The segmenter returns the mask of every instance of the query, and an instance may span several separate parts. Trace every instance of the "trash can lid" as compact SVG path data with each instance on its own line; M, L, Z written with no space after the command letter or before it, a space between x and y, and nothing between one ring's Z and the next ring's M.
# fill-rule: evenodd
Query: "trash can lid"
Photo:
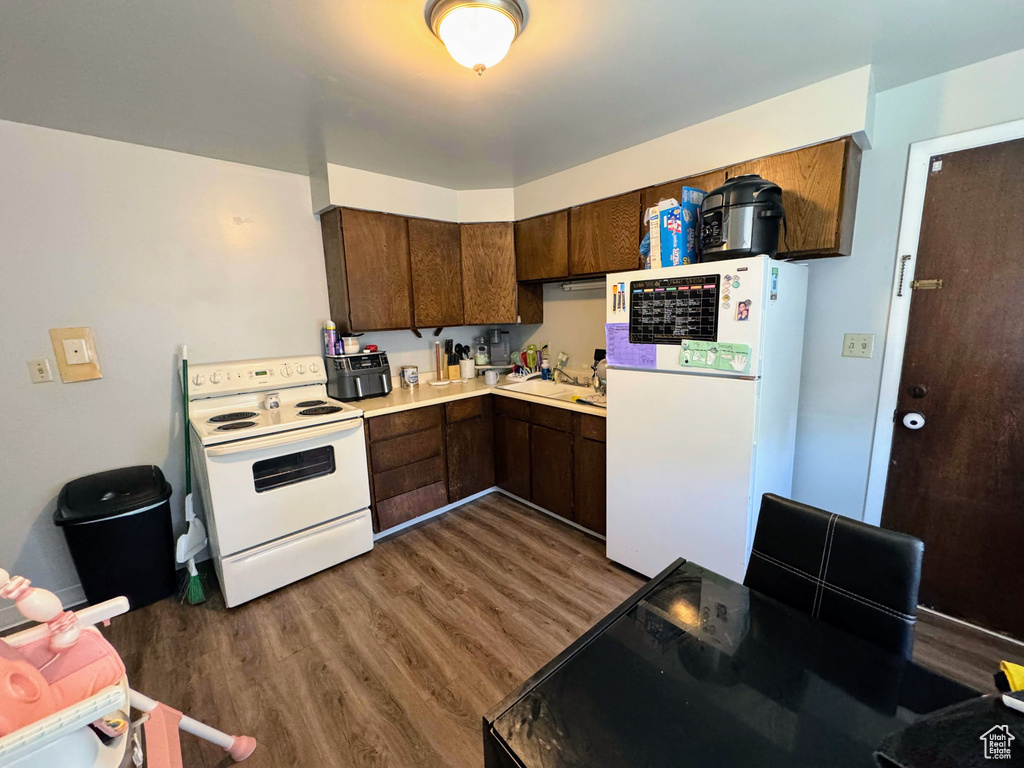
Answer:
M167 500L171 494L171 489L158 466L143 465L117 469L90 475L69 482L61 490L53 521L59 526L90 522L145 508Z

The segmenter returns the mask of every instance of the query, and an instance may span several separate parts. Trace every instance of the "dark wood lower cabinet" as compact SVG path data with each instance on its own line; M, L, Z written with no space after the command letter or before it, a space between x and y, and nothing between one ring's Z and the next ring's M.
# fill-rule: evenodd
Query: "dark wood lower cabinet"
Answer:
M453 503L495 485L494 433L492 396L488 395L453 402L446 405L448 474L448 501Z
M498 487L527 500L531 500L530 461L530 425L527 421L518 419L498 412L494 417L495 461L495 479Z
M383 531L495 485L550 512L602 535L606 529L605 419L599 417L508 397L484 395L367 419L367 442L375 531Z
M574 482L573 491L573 519L580 525L602 535L606 534L606 464L605 419L575 412L573 419Z
M541 507L567 519L573 519L573 457L572 434L532 423L530 427L530 451L531 501Z

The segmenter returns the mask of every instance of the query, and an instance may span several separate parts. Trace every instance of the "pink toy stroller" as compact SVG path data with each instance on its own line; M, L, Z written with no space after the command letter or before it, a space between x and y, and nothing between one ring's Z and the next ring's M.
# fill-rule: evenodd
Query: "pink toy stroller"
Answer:
M123 660L93 625L127 612L129 605L124 596L75 612L65 612L54 593L31 587L28 580L0 569L0 597L12 599L25 619L44 623L0 640L0 765L21 768L118 768L145 763L151 768L183 768L177 730L185 731L220 746L237 762L249 757L257 745L252 737L227 735L128 688ZM138 730L130 721L131 706L143 712L144 752Z

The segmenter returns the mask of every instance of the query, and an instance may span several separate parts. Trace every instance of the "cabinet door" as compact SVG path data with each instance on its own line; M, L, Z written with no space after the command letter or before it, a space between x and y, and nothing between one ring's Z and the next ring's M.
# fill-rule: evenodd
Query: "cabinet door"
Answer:
M699 189L709 192L723 184L726 179L726 168L680 179L667 183L646 188L643 192L643 211L656 205L663 199L674 199L679 200L681 196L681 189L685 186Z
M528 422L517 419L501 414L496 414L494 420L495 482L501 488L524 499L530 500L530 426Z
M640 219L641 193L637 191L572 208L570 214L570 240L569 273L574 276L637 269L639 265Z
M408 222L410 256L413 292L414 323L417 327L436 326L457 326L463 324L462 272L460 230L459 225L454 223L410 218Z
M512 222L461 224L462 282L465 324L517 323L517 284L516 280L513 226Z
M782 187L786 222L785 232L780 231L779 253L815 255L848 255L850 251L857 186L859 179L860 150L851 139L847 138L766 157L729 167L728 172L730 178L743 174L756 173Z
M325 260L325 268L329 297L330 316L337 323L339 331L346 333L351 330L348 289L346 272L344 244L342 233L341 208L334 208L321 214L320 218Z
M574 508L574 520L579 524L599 534L605 534L607 510L606 497L606 463L605 424L603 418L577 413L574 417L574 486L573 490Z
M573 519L573 475L572 436L570 432L565 432L534 424L530 428L531 501L541 507L567 519Z
M489 488L495 484L494 437L491 396L484 396L447 404L447 444L449 501L454 502Z
M568 273L568 253L569 245L568 226L569 212L565 210L516 222L515 227L515 242L517 278L522 281L545 280L566 277Z
M341 219L351 327L355 331L405 329L412 327L412 302L407 223L405 218L388 214L342 209Z

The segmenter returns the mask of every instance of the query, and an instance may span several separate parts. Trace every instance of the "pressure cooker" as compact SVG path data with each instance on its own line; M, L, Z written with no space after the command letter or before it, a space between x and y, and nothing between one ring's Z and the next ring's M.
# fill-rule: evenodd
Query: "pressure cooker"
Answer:
M700 245L702 261L713 261L759 255L777 256L780 223L784 221L781 187L753 173L732 178L706 195L701 205Z

